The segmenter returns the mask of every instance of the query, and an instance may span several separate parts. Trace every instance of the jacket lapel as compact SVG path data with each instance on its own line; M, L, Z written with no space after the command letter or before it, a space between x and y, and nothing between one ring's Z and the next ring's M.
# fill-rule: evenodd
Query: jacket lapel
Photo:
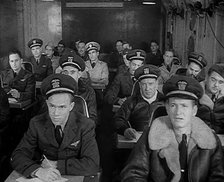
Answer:
M61 150L65 148L66 147L68 146L66 145L70 145L70 143L74 142L74 138L77 137L77 131L76 133L77 129L76 120L77 120L76 115L75 116L74 112L70 112L70 113L66 126L65 124L64 132L63 130L64 135L60 148Z
M49 116L46 116L46 121L45 125L44 132L43 132L45 137L53 143L53 145L58 147L58 144L55 138L54 131L54 126Z

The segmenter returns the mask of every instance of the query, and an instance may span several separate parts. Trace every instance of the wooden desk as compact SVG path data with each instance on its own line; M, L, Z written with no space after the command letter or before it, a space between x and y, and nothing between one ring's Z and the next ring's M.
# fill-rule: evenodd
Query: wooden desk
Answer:
M19 102L13 102L13 101L9 99L9 102L10 108L15 108L22 109L31 104L32 103L31 99L25 101Z
M62 177L69 179L68 180L67 182L83 182L84 176L72 176L66 175ZM6 182L16 182L16 178L17 179L23 175L20 175L18 172L14 171L13 171L8 177L5 181Z
M36 81L36 88L41 88L41 86L42 82L40 81Z
M130 149L134 147L134 146L137 142L140 137L141 137L142 133L143 132L137 132L138 134L137 133L137 138L132 140L130 140L126 139L123 135L119 135L118 133L117 138L117 148L120 149L128 149L128 148Z

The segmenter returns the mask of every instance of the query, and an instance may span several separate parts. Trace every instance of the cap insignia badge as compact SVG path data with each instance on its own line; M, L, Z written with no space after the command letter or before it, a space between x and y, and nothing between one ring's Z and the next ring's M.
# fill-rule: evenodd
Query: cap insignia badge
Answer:
M73 62L73 57L68 57L68 61L67 59L68 62Z
M137 57L141 57L141 52L135 52L137 53Z
M144 72L145 75L149 74L149 68L144 68L143 72Z
M178 89L184 91L186 89L187 83L186 81L178 81L177 85L178 83Z
M53 79L51 82L53 90L55 88L59 88L60 86L60 80L58 79Z
M92 48L94 46L91 44L89 44L89 48Z
M36 40L33 40L33 44L36 44Z
M202 61L202 56L199 56L198 59L200 61Z

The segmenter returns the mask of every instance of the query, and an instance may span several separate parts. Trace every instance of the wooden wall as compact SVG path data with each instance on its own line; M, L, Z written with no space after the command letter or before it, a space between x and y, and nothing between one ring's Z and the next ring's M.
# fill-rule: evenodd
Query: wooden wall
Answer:
M128 5L131 3L124 3L124 7L120 8L74 8L66 7L66 2L62 7L62 21L63 27L62 34L63 38L68 44L72 40L74 41L78 39L81 39L85 41L90 41L94 40L100 43L103 49L102 52L110 52L112 49L115 41L119 39L125 40L131 42L134 48L138 48L147 49L148 44L151 39L155 39L159 42L162 42L163 39L162 34L163 28L161 10L160 5L157 0L158 4L154 6L132 5Z
M44 46L48 41L52 41L56 44L62 37L61 12L61 0L50 2L46 2L38 0L4 0L0 2L0 57L6 55L10 47L18 47L24 55L29 56L31 52L27 46L27 42L31 39L36 37L41 38L44 42Z
M189 51L193 50L197 52L203 52L206 58L208 62L207 70L213 63L217 63L224 62L224 48L217 42L216 37L224 46L224 9L216 8L212 16L206 15L205 13L201 13L194 15L193 14L192 10L183 3L184 13L184 18L178 15L172 16L168 13L169 10L167 6L167 32L172 33L173 47L177 53L177 55L181 58L184 65L188 64L187 63L187 56ZM192 27L192 31L190 28L190 23L195 15L195 26ZM185 2L182 0L176 0L174 6L180 7L181 2ZM210 2L206 0L202 2L203 7L208 7ZM194 46L188 43L191 36L194 41ZM166 40L166 44L168 44L168 40ZM188 1L190 3L194 1ZM213 35L212 28L214 32Z
M10 48L16 46L17 46L18 42L17 31L18 27L17 26L17 19L15 2L12 0L1 0L0 9L0 57L5 56Z

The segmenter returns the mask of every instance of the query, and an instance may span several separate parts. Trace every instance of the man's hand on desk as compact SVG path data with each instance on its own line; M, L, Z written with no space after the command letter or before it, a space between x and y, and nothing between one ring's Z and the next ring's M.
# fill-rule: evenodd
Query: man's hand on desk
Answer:
M40 168L36 171L35 176L42 180L43 181L51 182L57 180L61 179L61 175L59 171L57 169L53 168L41 168L43 167Z
M7 93L10 93L12 96L13 97L17 99L20 98L20 94L18 90L14 89L12 89Z
M57 161L52 161L48 159L49 160L44 159L41 164L42 167L45 168L55 168L56 170L57 166Z
M124 132L124 136L125 138L130 140L135 139L136 139L136 137L137 131L135 129L131 128L127 128Z
M127 98L126 97L124 98L119 98L118 103L120 105L122 105L125 101Z

